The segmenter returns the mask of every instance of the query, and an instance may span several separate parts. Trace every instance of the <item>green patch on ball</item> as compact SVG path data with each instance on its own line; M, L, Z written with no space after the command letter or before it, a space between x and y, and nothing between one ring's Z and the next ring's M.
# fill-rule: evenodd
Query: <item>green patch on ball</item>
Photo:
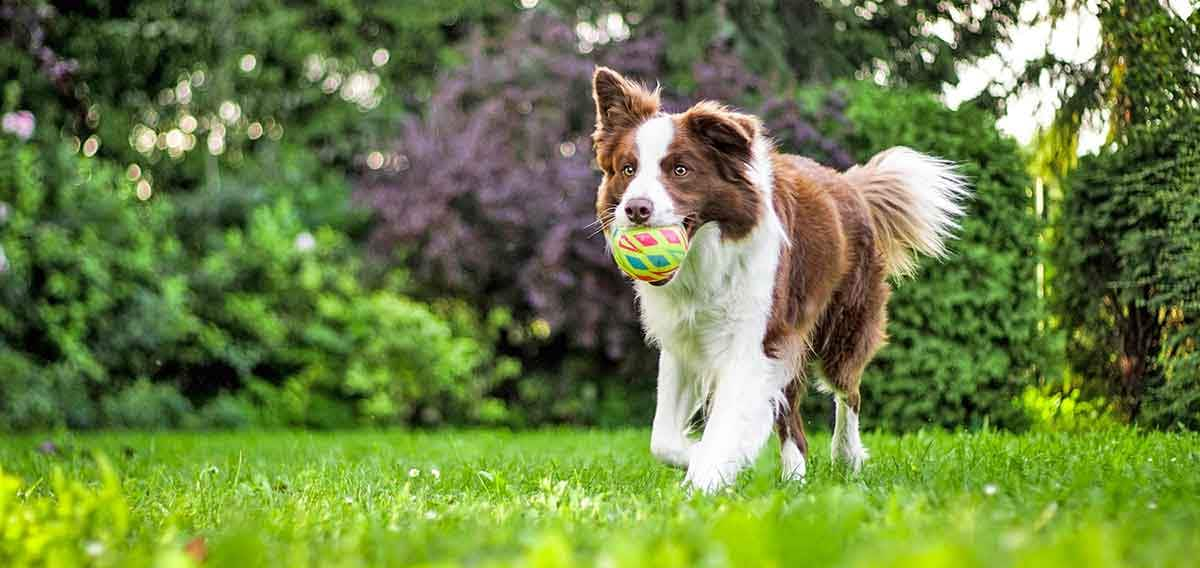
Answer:
M682 224L659 227L642 227L614 228L610 235L610 247L615 262L626 274L635 279L652 283L665 283L670 280L686 256L689 244L687 233Z

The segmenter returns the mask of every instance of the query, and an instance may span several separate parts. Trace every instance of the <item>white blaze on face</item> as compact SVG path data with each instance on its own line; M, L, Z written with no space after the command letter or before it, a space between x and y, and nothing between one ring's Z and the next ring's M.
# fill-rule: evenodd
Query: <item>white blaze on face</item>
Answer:
M660 115L641 124L635 133L635 149L638 155L637 170L616 210L616 223L620 228L634 225L625 212L625 207L631 199L642 197L650 200L653 205L653 212L648 222L649 226L663 226L681 223L683 218L676 214L674 205L661 179L661 162L666 155L675 133L674 123L670 115ZM617 175L625 175L618 170Z

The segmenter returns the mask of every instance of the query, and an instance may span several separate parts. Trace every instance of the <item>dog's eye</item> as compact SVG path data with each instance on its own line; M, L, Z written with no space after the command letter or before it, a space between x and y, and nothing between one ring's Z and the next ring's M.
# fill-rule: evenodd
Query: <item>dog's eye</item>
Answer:
M681 177L686 175L688 173L688 169L682 165L676 165L673 170L674 175Z
M631 164L626 164L622 169L622 173L626 176L631 176L635 174L636 168Z

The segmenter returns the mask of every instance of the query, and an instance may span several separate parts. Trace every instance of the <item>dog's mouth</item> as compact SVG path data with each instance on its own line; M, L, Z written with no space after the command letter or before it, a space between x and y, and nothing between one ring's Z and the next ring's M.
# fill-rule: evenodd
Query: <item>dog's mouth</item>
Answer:
M683 218L682 224L687 235L689 242L690 242L701 224L696 214L689 214Z

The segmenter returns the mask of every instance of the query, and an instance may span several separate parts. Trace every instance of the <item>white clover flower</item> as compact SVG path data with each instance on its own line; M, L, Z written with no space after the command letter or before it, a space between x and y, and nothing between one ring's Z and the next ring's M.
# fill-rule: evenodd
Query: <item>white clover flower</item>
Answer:
M419 476L420 472L419 469L415 468L411 468L408 472L408 476L411 478L415 478Z

